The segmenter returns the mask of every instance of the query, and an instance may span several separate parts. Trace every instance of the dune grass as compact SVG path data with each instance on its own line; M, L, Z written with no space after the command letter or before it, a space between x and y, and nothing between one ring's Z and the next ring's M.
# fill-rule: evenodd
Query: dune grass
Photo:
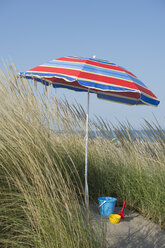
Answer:
M119 147L110 141L99 137L98 139L89 141L88 179L88 181L90 200L97 202L98 196L112 196L117 198L118 200L117 204L121 206L124 200L127 200L127 207L128 207L137 211L147 218L160 225L160 227L165 227L165 192L164 188L165 182L165 164L164 166L165 157L164 150L161 143L155 143L145 142L141 143L137 141L135 142L130 142L120 143ZM82 181L84 181L84 162L83 144L81 148L79 144L72 146L68 140L67 149L70 153L74 162L77 166Z
M67 100L57 100L51 90L43 87L43 91L36 89L31 82L17 78L13 67L8 67L6 75L1 71L0 82L0 159L0 247L41 247L45 248L52 247L104 247L103 235L94 233L87 211L84 212L84 178L85 146L84 138L85 112L81 105L77 104L70 105ZM144 142L137 141L133 143L130 123L122 124L116 127L100 118L96 118L94 122L90 120L90 129L88 171L88 183L91 202L97 202L97 196L113 196L117 198L119 206L126 198L128 207L136 210L162 227L165 227L165 167L164 163L165 159L165 142L164 132L158 122L150 124L146 120L143 126L143 132ZM113 144L110 129L120 142L117 146L114 142ZM153 133L153 143L148 139L147 132ZM95 139L91 138L93 129L99 134Z
M92 166L97 163L97 169L93 175L93 178L90 183L92 188L92 182L94 178L98 180L95 182L97 186L96 192L100 191L100 195L111 195L117 198L119 203L123 202L126 198L127 202L127 207L133 208L139 212L144 216L158 224L163 227L165 223L165 208L164 204L165 200L165 193L164 189L165 179L164 152L161 146L158 145L157 149L152 145L148 146L147 144L133 144L129 143L119 148L113 146L110 142L106 141L102 141L102 146L99 140L98 147L101 146L100 151L97 147L97 162L93 155L91 162ZM97 196L95 194L94 198ZM108 148L106 152L107 146ZM105 150L104 152L103 147Z
M90 224L87 210L83 211L83 187L74 163L67 151L65 144L65 135L54 132L50 128L55 120L53 117L57 110L54 105L49 109L47 102L47 94L36 96L34 90L28 83L21 80L17 80L14 71L10 68L6 77L1 71L0 90L0 114L1 118L0 127L0 225L0 247L66 247L101 247L102 243L96 236ZM62 116L57 119L65 126Z

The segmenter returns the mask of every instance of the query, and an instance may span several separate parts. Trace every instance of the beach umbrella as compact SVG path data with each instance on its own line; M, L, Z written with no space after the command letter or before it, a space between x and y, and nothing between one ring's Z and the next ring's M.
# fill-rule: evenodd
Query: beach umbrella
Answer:
M85 152L85 203L87 206L88 200L88 185L87 181L88 159L88 129L89 107L89 93L95 93L99 99L109 100L112 101L132 105L150 105L157 106L159 102L158 98L151 92L145 84L141 81L132 73L122 67L110 62L103 60L94 58L96 57L91 58L77 57L70 56L68 57L63 57L55 59L24 72L19 73L19 76L29 79L33 79L42 83L47 86L51 85L55 88L65 88L77 91L86 91L87 93L86 131Z

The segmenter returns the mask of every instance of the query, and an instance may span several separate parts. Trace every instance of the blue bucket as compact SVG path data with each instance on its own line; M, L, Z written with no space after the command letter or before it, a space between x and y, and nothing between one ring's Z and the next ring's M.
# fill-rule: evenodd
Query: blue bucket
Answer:
M98 198L99 204L99 211L102 216L109 217L109 215L114 213L115 206L117 199L112 197L100 197Z

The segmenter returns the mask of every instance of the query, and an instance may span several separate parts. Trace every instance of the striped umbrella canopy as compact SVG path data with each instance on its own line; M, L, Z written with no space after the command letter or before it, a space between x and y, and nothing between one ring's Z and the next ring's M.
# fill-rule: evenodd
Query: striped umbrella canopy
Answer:
M156 96L152 93L145 84L141 81L132 73L122 67L108 61L94 58L90 58L76 57L71 56L67 57L63 57L56 59L50 61L44 64L31 69L25 72L18 73L20 77L24 77L28 79L33 79L42 83L45 85L51 85L56 88L58 87L65 88L77 91L88 91L87 104L86 127L86 139L85 162L85 202L87 206L88 191L87 180L87 168L88 146L88 127L89 105L89 93L95 93L99 99L103 99L117 102L132 105L150 105L157 106L160 102Z

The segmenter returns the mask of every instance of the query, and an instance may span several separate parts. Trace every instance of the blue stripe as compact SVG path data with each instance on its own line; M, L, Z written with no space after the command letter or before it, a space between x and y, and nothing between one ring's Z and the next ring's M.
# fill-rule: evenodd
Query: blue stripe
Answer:
M101 74L103 76L116 77L120 79L130 80L130 79L127 73L123 72L123 73L121 72L109 69L99 68L87 65L86 64L83 68L83 71L85 71L93 73Z
M157 106L160 102L159 100L153 99L145 95L144 96L141 92L141 99L144 103Z
M57 61L50 61L42 65L41 64L41 68L42 66L46 66L50 67L48 66L53 66L59 68L66 68L75 69L82 70L83 66L84 68L84 63L70 62L61 61L55 60Z
M137 100L135 100L124 98L119 97L115 96L101 94L97 94L97 96L99 99L110 100L108 101L113 101L117 102L122 103L133 105L137 104Z
M116 96L107 95L103 94L97 94L98 98L106 100L114 101L116 102L128 104L133 105L142 105L147 104L156 106L158 105L160 101L158 100L152 99L142 94L141 93L141 98L136 100L131 99L123 98Z
M83 92L87 92L88 90L87 89L83 89L70 86L57 84L53 84L53 87L56 88L64 88L76 91Z
M137 78L134 77L129 74L127 74L133 82L137 83L138 84L147 89L149 88L141 81Z

